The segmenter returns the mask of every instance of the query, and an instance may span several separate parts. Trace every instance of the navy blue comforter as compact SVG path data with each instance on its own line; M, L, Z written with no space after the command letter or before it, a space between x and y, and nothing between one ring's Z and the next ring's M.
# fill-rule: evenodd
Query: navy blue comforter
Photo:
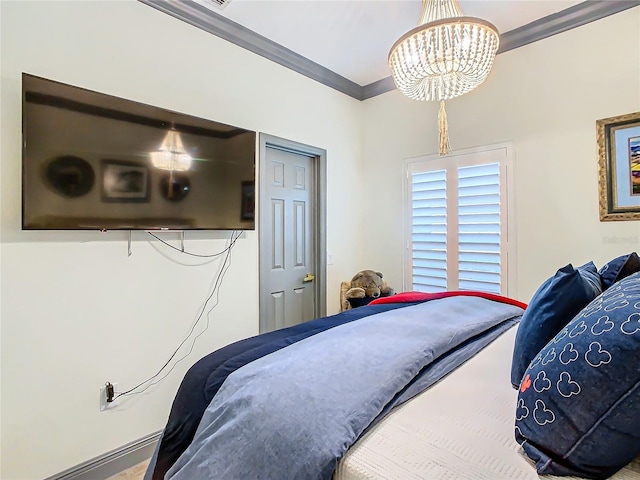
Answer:
M204 357L191 367L185 376L179 388L173 403L168 420L153 458L145 476L145 480L162 480L167 472L192 442L199 424L207 407L226 379L231 373L255 360L321 332L375 314L417 304L421 302L372 305L350 310L331 316L321 318L283 329L263 334L239 341L222 348Z

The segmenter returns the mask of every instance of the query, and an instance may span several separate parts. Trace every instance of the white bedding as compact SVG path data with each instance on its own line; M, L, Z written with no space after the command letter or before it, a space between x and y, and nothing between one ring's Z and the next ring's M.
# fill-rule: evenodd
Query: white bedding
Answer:
M440 382L395 410L352 446L340 462L333 480L391 479L396 480L427 479L432 480L466 479L483 480L495 479L524 480L555 477L539 477L531 461L522 452L514 438L514 420L517 392L510 385L510 365L516 326L508 331L477 355ZM611 478L617 480L640 480L640 458Z

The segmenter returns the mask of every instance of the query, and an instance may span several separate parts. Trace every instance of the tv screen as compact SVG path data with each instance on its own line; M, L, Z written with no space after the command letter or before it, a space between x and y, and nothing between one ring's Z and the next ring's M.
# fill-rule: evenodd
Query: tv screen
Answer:
M255 229L255 132L22 73L23 136L22 228L28 230L70 229L127 230L193 229L242 230Z

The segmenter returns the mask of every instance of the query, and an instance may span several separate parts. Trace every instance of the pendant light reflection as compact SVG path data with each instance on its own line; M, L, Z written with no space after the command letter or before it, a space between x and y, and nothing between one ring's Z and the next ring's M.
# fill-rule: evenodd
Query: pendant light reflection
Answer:
M162 143L157 151L150 152L150 156L153 166L159 169L170 171L187 171L191 168L192 158L185 150L179 133L172 127L167 133Z

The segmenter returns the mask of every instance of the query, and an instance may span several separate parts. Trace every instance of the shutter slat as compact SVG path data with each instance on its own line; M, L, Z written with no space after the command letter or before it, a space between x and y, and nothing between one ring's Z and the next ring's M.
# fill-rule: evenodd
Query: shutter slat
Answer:
M446 215L441 215L429 212L421 209L414 210L416 214L414 223L421 223L428 222L438 224L446 224Z
M441 269L437 268L433 268L414 266L414 278L416 277L432 279L442 279L444 273L446 273L446 268Z
M500 233L484 232L472 232L464 233L460 232L458 237L460 245L475 244L473 243L482 244L490 244L499 246L500 242Z
M459 166L458 173L459 178L478 177L486 176L495 175L497 170L498 172L500 171L496 168L500 165L497 163L490 163L486 164L460 167Z
M478 282L468 281L461 280L459 284L459 290L467 290L482 291L490 293L500 294L501 290L500 284L495 284Z
M459 262L459 270L467 272L486 272L500 274L500 263L476 261L477 262Z
M487 204L465 205L460 205L458 209L459 215L487 214L500 214L500 204Z
M499 204L499 194L471 194L467 195L459 195L459 204L464 206L469 205L490 205Z
M477 252L481 253L490 252L500 252L500 248L499 244L487 243L469 242L459 246L459 253L468 253Z
M495 283L499 284L500 278L500 273L485 272L477 271L465 270L460 272L460 280L466 280L487 283Z
M412 237L413 243L416 244L428 243L430 244L434 243L441 244L446 246L446 234L442 233L414 233Z
M459 230L460 234L467 233L500 233L500 229L501 227L499 223L487 222L482 222L480 223L466 223L459 225Z
M414 194L412 196L412 200L418 200L427 199L431 200L443 198L442 197L445 193L445 189L430 190L414 191Z
M432 209L439 212L445 209L446 205L442 204L441 199L420 199L412 201L412 209L420 209L418 208L426 209Z
M446 270L446 259L421 258L414 257L413 262L415 267L435 268L442 270Z
M431 289L429 291L442 291L446 289L447 283L445 278L440 278L430 277L418 275L413 275L413 290L421 291L428 291L426 289Z
M423 233L430 234L441 234L446 235L446 229L440 226L426 225L422 225L414 224L413 229L414 235Z
M459 261L463 262L477 262L496 263L500 262L500 252L484 252L470 251L468 252L459 252Z
M425 259L442 260L446 262L446 251L442 251L430 250L431 251L424 250L420 250L414 249L412 255L413 260L420 259Z

